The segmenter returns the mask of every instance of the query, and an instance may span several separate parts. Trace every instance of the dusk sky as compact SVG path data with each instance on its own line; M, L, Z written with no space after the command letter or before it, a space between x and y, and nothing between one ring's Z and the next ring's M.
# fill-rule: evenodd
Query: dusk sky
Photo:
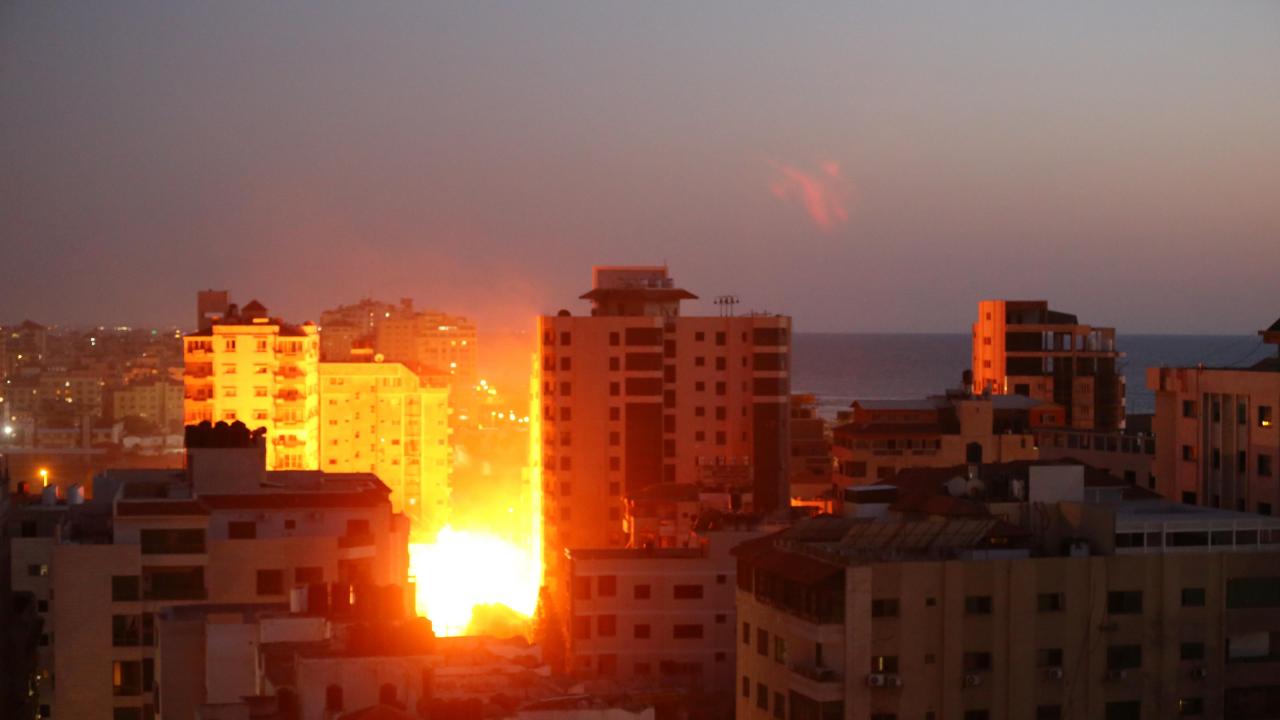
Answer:
M800 331L966 332L982 297L1040 298L1122 332L1251 332L1280 317L1280 2L605 3L375 2L38 2L0 4L0 322L192 324L197 287L229 288L239 302L256 296L287 319L317 319L320 309L369 294L467 314L490 326L529 328L534 312L585 311L591 264L668 263L678 283L705 298L735 292L746 308L790 313Z

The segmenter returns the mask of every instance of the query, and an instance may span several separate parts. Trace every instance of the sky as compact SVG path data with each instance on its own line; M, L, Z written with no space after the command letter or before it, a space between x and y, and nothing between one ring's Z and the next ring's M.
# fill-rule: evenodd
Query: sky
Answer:
M467 314L494 329L528 329L536 312L584 311L592 264L668 264L677 283L703 297L736 293L743 309L788 313L799 331L967 332L980 298L1043 298L1088 322L1129 332L1250 333L1280 317L1280 2L693 2L221 2L20 0L0 3L0 323L29 318L60 324L192 325L197 288L228 288L241 303L255 297L289 320L316 319L321 309L369 295ZM702 300L686 312L715 312Z

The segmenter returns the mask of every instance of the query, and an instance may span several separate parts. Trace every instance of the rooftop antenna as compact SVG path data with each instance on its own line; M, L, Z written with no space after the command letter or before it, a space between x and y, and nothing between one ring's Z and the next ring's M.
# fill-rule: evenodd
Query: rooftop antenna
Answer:
M734 317L734 308L740 301L736 295L720 295L715 298L714 304L719 307L719 313L721 317Z

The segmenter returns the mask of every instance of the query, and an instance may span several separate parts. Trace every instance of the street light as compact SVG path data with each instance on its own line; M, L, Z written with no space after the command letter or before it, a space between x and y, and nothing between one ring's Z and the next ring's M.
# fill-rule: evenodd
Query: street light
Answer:
M41 478L42 482L42 487L48 487L48 482L49 472L47 468L40 468L38 473Z

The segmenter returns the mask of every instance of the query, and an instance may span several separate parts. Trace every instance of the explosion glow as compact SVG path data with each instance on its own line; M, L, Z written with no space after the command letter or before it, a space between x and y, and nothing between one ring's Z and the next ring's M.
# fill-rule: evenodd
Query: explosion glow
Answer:
M539 560L533 542L523 547L493 534L445 527L431 544L410 544L410 566L417 583L417 612L430 618L438 635L452 636L485 630L473 626L473 610L480 606L501 605L513 611L524 621L532 616L536 607L541 576Z

